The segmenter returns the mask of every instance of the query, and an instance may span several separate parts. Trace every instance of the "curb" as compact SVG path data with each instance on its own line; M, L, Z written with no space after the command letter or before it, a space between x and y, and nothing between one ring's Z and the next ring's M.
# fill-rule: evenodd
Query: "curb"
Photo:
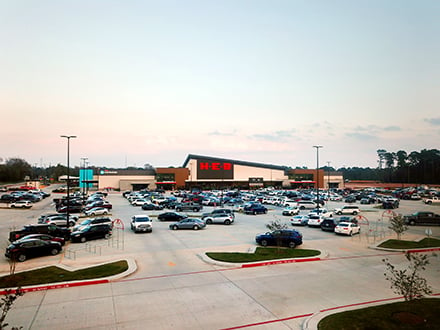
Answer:
M40 285L26 286L21 288L21 292L32 292L49 290L73 287L93 285L100 284L109 283L119 279L127 276L133 273L137 270L137 266L134 259L121 259L112 262L127 260L128 268L125 272L111 276L98 279L84 280L76 281L58 282L44 285ZM16 293L18 289L14 288L5 288L0 290L0 295L4 295L8 293ZM75 268L59 264L61 265L56 266L65 270L72 271L88 268L90 267ZM104 262L93 266L98 266L107 264L110 262ZM43 267L38 267L38 269Z

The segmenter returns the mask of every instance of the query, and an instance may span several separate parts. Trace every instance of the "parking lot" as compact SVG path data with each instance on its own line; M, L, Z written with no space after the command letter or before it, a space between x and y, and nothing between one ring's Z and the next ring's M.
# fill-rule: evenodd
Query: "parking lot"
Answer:
M322 231L318 228L294 227L303 234L303 244L300 248L318 249L323 253L321 262L276 265L244 269L214 265L201 260L203 252L221 251L246 252L255 248L255 235L268 230L264 226L270 221L277 219L288 221L289 217L281 215L281 208L272 206L266 215L248 215L237 213L234 224L228 226L213 224L200 231L186 230L171 231L168 223L157 221L154 216L162 211L142 211L140 207L133 207L119 193L108 195L108 200L113 204L112 219L122 219L124 229L114 229L112 239L98 240L87 243L67 243L62 255L33 259L17 265L17 271L59 263L74 267L87 266L103 262L128 258L136 261L137 271L129 277L109 284L29 293L18 300L8 319L11 324L37 329L81 329L85 328L128 329L154 328L171 329L218 329L244 326L252 328L252 324L259 323L258 328L277 329L300 329L308 314L327 308L395 297L383 277L384 266L381 260L386 255L399 265L405 262L401 254L374 250L367 248L387 237L396 237L387 228L387 213L370 205L360 205L363 215L370 223L362 226L361 235L348 237ZM9 230L33 222L42 213L54 211L49 199L29 210L0 210L0 227L5 248ZM152 233L133 233L128 222L134 214L149 214L154 220ZM402 201L396 212L404 214L427 209L440 211L438 207L425 205L419 201ZM433 259L427 277L435 293L440 292L438 257ZM423 236L427 226L410 227L403 238L409 239ZM1 258L0 266L2 274L8 274L9 266L6 258ZM430 227L433 236L440 237L440 227ZM329 202L326 208L331 209L344 204L340 202ZM213 207L204 207L203 212L208 212Z

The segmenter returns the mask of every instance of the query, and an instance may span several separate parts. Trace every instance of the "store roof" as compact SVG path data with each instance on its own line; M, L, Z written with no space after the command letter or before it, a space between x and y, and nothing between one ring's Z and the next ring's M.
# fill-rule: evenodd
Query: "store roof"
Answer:
M191 159L199 160L212 161L224 162L228 162L232 163L236 165L248 166L253 167L271 169L277 170L281 170L285 171L290 169L290 167L270 164L266 164L253 162L244 161L229 159L215 157L209 156L196 155L192 154L189 154L184 162L182 167L186 167Z

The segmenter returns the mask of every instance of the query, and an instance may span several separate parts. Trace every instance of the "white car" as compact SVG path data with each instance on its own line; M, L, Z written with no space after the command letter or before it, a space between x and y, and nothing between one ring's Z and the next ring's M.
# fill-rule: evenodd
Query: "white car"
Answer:
M213 214L202 219L207 223L205 224L219 223L227 225L229 225L234 222L234 219L231 214L223 213L216 213L218 214Z
M341 208L335 208L334 212L338 215L347 214L357 215L360 211L359 207L354 205L346 205Z
M300 225L304 226L308 225L309 217L310 216L304 215L297 215L293 217L290 220L291 225Z
M322 222L324 221L325 217L321 215L311 215L313 216L309 216L308 225L308 226L313 227L320 227Z
M301 210L297 207L287 207L283 209L282 214L283 215L289 216L298 215L300 211Z
M145 199L136 199L131 202L131 204L134 206L141 206L145 204L146 203L152 203L149 200Z
M153 228L152 227L152 220L146 215L134 215L131 220L130 224L131 228L135 233L138 232L152 232Z
M318 208L310 211L308 215L310 216L315 215L321 215L325 217L331 217L333 216L333 212L328 210L325 208Z
M103 215L107 215L109 212L110 211L106 208L100 207L95 207L83 212L86 214L84 215L90 216Z
M13 202L9 204L9 207L12 208L31 208L33 206L32 202L31 202L27 200L20 200Z
M335 227L334 232L337 234L343 234L351 236L354 234L359 234L360 232L360 227L357 223L341 222Z

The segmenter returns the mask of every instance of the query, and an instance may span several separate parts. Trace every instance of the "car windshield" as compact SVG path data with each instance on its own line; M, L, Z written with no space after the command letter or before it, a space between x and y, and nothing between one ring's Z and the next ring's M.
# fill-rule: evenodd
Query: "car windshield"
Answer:
M87 225L91 223L91 222L90 218L89 220L84 220L82 223L81 221L81 225Z
M136 218L135 221L138 222L149 222L152 221L148 218Z

